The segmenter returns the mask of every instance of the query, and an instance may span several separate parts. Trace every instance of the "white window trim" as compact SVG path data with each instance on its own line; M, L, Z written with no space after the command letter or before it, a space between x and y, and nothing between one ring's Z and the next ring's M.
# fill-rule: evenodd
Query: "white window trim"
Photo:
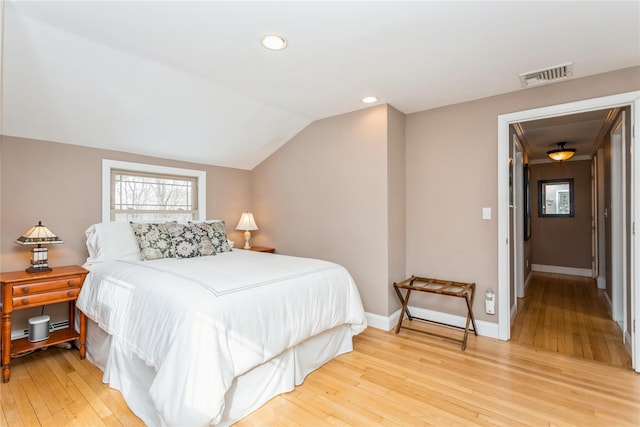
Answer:
M193 177L197 179L198 195L198 220L202 221L206 220L206 171L170 167L114 160L103 159L102 164L102 222L111 222L110 204L111 198L111 173L112 169L117 169L160 174L177 175L182 176Z

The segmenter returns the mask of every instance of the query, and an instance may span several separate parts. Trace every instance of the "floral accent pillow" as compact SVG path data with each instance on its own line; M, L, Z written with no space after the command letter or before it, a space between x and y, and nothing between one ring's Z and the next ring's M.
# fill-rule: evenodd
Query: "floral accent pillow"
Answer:
M224 221L214 221L216 222L203 223L203 225L207 225L209 231L208 235L217 253L228 252L232 250L228 242Z
M167 227L173 243L176 258L190 258L194 257L215 255L216 253L214 246L209 238L208 227L205 227L204 224L190 224L186 225L175 223L168 223Z
M150 260L175 257L172 240L167 229L167 224L141 223L130 222L133 231L140 251L140 256L142 260Z

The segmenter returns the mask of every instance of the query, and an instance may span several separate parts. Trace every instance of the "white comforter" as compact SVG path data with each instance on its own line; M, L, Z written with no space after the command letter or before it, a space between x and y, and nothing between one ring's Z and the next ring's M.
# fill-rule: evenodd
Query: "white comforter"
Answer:
M347 270L334 263L312 259L236 250L212 256L187 259L165 259L145 262L113 261L93 265L77 301L78 307L112 336L125 349L134 353L158 372L150 394L161 418L169 425L206 425L218 422L224 409L224 397L234 378L263 363L312 336L339 325L350 324L354 335L366 329L366 320L357 288Z

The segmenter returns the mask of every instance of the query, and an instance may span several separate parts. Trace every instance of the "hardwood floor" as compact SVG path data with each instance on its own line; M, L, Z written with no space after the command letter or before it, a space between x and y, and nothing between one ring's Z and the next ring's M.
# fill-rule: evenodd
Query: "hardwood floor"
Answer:
M78 350L66 350L53 347L44 351L40 350L30 355L12 360L10 382L0 384L0 425L9 427L18 426L119 426L134 427L145 425L129 409L119 391L110 388L101 382L102 372L87 360L79 360Z
M602 290L598 290L594 280L590 278L537 272L532 275L525 292L525 297L518 300L518 312L512 326L511 336L512 342L561 353L570 356L602 362L631 369L631 359L622 342L622 334L618 326L610 317L608 304Z
M398 335L370 328L354 339L354 351L337 358L308 376L303 384L291 392L277 397L239 422L236 426L325 426L334 425L367 426L451 426L455 425L474 426L496 425L513 426L640 426L640 376L630 370L587 360L579 360L557 353L484 337L469 336L466 352L461 352L458 344L416 332L403 330ZM73 426L138 426L142 424L127 408L119 393L100 382L101 372L87 361L79 361L77 352L53 348L13 361L11 382L0 385L1 399L0 426Z

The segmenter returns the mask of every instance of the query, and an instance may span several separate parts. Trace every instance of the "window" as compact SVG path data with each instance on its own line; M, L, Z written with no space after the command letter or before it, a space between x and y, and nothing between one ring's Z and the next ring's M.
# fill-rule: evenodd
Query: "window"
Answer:
M568 178L566 179L544 180L539 181L538 203L539 217L574 217L574 212L573 179Z
M206 216L205 208L206 204L205 195L206 172L202 171L107 160L103 160L103 221L136 221L145 222L171 220L183 221L194 220L204 220Z

